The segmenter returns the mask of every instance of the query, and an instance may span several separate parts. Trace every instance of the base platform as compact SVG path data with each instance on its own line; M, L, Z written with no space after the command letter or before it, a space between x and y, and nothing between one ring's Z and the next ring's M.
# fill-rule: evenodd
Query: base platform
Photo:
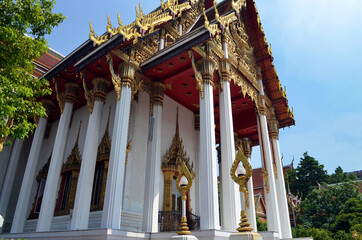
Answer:
M11 234L0 234L0 239L5 239L38 240L139 240L143 239L160 240L170 240L174 236L178 236L176 232L145 233L137 232L133 232L110 229L94 229L92 230L86 230L64 231L40 232L27 233ZM198 231L192 231L192 235L196 237L199 240L229 240L231 232L224 231L218 230L200 230ZM259 234L263 236L263 240L280 240L277 233L271 232L259 232ZM312 240L312 238L302 238L298 240Z

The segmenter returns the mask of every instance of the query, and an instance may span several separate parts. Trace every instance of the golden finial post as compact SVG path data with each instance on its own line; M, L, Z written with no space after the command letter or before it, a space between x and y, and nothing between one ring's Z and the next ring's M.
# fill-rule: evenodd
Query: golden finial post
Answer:
M178 176L176 180L176 187L179 192L180 192L181 196L182 206L182 210L181 223L179 229L177 233L178 235L172 237L171 239L173 240L177 239L190 240L197 240L196 236L192 236L190 231L189 230L187 222L186 209L187 192L189 192L192 185L193 179L193 178L190 172L185 163L186 162L182 162L180 170Z
M230 235L229 240L261 240L263 236L253 231L253 229L248 221L246 213L246 198L248 197L246 185L252 174L252 169L251 165L243 153L242 149L240 147L232 166L230 173L233 180L239 185L239 189L241 196L241 217L239 227L235 230L239 231Z

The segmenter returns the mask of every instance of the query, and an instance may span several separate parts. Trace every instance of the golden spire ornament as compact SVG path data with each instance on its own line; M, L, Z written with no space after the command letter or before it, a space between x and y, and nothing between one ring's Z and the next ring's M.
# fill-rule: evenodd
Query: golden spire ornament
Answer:
M238 229L235 229L239 232L230 235L229 240L261 240L263 236L253 231L253 229L248 221L246 213L246 199L248 195L246 185L252 174L252 169L251 165L247 159L244 155L242 150L240 147L232 166L230 173L233 180L239 185L239 189L241 197L241 204L242 208L241 213L241 218Z
M177 239L190 240L197 240L196 236L192 236L190 231L189 230L187 222L186 211L186 206L187 194L192 186L193 178L190 172L185 163L186 162L182 162L180 171L176 180L176 187L179 192L180 192L181 196L182 206L182 210L181 223L179 229L177 233L178 235L172 237L171 239L173 240Z

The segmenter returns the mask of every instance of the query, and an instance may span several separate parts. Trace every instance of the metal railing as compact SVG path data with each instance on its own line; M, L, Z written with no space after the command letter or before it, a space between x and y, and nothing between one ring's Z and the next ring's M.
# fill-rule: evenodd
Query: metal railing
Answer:
M177 211L160 211L158 216L159 228L159 232L177 231L180 226L181 222L181 213ZM195 215L190 212L186 212L187 221L189 229L192 230L199 230L200 228L200 217L199 217Z

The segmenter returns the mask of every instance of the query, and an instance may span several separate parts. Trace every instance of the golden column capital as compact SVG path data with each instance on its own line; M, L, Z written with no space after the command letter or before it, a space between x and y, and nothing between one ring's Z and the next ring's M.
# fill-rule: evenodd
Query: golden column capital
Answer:
M279 139L279 123L277 119L275 114L275 110L274 108L270 108L270 130L271 128L270 134L273 139Z
M202 77L202 80L203 84L209 84L213 86L214 84L213 78L214 74L214 70L215 64L214 60L209 57L208 57L200 59L197 63L196 63L198 71L199 71Z
M156 105L163 106L164 97L164 93L166 86L161 82L156 81L156 82L153 83L152 90L152 97L153 105Z
M223 86L221 81L226 81L231 82L230 73L230 64L227 58L222 58L219 63L220 67L220 77L221 75L220 84L221 88Z
M267 114L267 110L265 104L265 100L263 95L259 95L258 98L257 107L256 105L257 109L256 109L258 114L262 115L266 115Z
M120 83L123 88L124 86L132 88L134 84L135 74L136 70L138 66L136 63L130 62L123 62L118 66L120 73L119 72L120 79Z
M51 116L54 109L55 104L52 100L48 99L42 99L41 101L44 108L45 108L48 119Z
M63 95L65 102L75 103L77 99L76 100L77 96L79 87L78 84L77 84L73 82L68 82L66 83L65 84L65 91Z
M90 113L92 114L95 101L99 101L104 102L107 91L108 88L110 84L106 79L99 77L94 78L92 81L94 87L93 90L88 90L85 78L85 74L81 72L81 74L83 78L83 85L85 97L86 98Z
M92 80L92 81L94 88L93 87L94 99L96 101L100 101L104 102L105 100L108 88L110 86L110 82L106 79L101 77L97 77Z
M250 138L243 138L242 141L242 146L244 154L247 158L250 158L251 157L252 149L252 142Z
M65 83L65 89L64 93L60 93L59 89L58 88L58 81L56 81L55 84L56 95L59 106L61 113L63 112L64 108L65 102L75 103L76 100L79 87L76 83L72 82L69 82Z

